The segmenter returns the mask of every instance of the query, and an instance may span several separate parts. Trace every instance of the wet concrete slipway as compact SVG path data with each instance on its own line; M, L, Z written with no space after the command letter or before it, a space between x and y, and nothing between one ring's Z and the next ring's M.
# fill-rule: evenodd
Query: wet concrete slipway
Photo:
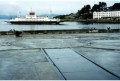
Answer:
M21 37L16 37L13 35L1 35L0 38L0 80L119 80L120 78L120 33L90 33L88 34L49 34L25 35L25 34Z

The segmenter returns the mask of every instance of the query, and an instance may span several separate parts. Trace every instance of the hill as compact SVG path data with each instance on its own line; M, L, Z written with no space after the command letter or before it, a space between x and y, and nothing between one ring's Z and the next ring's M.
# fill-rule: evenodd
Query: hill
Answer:
M107 3L105 2L99 2L98 4L94 4L91 8L91 5L88 4L83 7L75 13L73 13L65 15L59 15L54 18L59 18L66 21L67 20L68 21L72 21L81 20L92 19L93 17L93 12L97 11L95 12L106 11L114 11L112 10L116 11L114 10L120 10L120 3L114 3L112 6L108 7L107 8Z

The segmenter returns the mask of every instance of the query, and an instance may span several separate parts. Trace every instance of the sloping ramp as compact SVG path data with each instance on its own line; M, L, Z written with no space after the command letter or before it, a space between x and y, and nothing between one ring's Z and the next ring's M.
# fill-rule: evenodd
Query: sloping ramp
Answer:
M107 72L93 63L91 62L79 55L71 49L67 49L69 48L65 49L47 49L43 50L47 53L46 54L52 61L62 74L65 79L70 80L113 80L120 79L111 74Z

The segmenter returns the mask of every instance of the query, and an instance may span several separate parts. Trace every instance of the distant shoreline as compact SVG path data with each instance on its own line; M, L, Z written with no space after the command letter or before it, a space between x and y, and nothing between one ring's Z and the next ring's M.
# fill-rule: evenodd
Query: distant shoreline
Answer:
M98 23L103 24L101 23L114 24L120 24L120 20L99 20L87 19L88 20L82 19L61 19L61 22L78 22L88 24L94 23ZM0 20L10 20L7 18L0 18Z
M88 23L120 23L120 20L108 20L100 19L102 20L93 19L95 20L91 19L87 19L89 20L79 20L79 22Z
M93 19L95 20L92 19L85 19L87 20L83 19L62 19L62 21L67 22L76 22L89 23L113 23L111 24L116 23L120 23L120 20L101 20L103 19L100 20L95 19L97 20Z

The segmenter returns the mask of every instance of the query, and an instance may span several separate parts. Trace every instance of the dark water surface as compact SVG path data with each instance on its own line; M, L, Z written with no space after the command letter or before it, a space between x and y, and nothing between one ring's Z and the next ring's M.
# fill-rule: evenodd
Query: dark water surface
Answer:
M103 23L97 24L99 23L94 24L96 23L92 24L92 23L90 24L86 24L78 22L63 22L59 25L15 25L5 22L6 20L1 19L0 22L0 31L8 31L12 29L19 30L58 30L65 29L63 30L72 29L86 29L90 28L103 29L107 29L107 27L110 27L112 29L120 29L120 24L119 23L117 24L105 23L101 24Z

